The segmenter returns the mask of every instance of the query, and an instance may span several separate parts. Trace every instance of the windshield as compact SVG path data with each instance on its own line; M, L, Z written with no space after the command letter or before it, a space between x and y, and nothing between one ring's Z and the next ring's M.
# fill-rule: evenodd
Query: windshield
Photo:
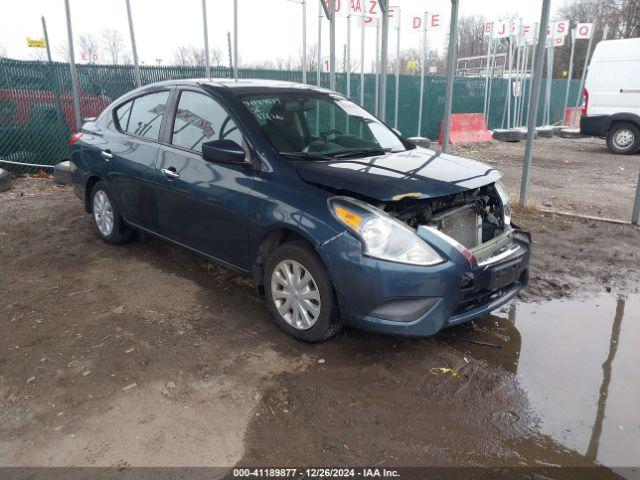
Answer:
M394 132L358 105L338 95L309 92L300 93L277 93L242 96L242 101L277 151L283 155L295 158L317 159L322 160L351 157L361 157L381 154L388 151L405 151L406 147Z

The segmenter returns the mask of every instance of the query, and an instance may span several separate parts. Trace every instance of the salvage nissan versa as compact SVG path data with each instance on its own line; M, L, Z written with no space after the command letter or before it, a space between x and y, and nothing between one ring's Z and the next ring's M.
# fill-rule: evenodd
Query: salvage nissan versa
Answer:
M530 235L511 224L508 192L500 181L501 173L485 164L415 146L359 106L336 92L294 83L242 80L237 82L207 79L163 82L140 88L122 97L71 137L71 166L75 190L93 219L97 234L108 243L119 244L130 240L135 231L146 232L190 249L241 272L251 274L278 326L300 340L321 341L335 334L344 323L388 334L426 336L492 311L513 297L527 283Z

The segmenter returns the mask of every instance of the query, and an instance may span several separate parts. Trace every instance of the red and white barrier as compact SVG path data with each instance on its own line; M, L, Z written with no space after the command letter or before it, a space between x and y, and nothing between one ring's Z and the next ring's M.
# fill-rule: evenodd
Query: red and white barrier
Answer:
M460 114L451 114L450 119L450 134L449 136L450 144L464 143L489 142L492 138L492 134L488 129L486 120L483 113L462 113ZM444 127L444 121L442 121L439 139L439 144L442 144L442 140Z
M566 125L570 128L575 128L579 129L580 125L581 107L567 107L565 112L564 125Z

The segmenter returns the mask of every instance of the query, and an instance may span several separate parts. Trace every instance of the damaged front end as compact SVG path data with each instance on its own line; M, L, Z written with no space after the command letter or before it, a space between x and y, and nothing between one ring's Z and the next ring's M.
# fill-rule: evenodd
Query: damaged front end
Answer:
M382 332L409 335L432 335L443 328L465 322L494 310L508 301L527 283L530 245L530 234L512 226L508 192L500 182L441 197L429 198L408 193L387 201L364 201L346 197L333 197L329 202L334 215L358 237L363 246L361 259L354 258L345 274L349 281L366 287L368 294L350 298L345 303L357 304L356 323L365 328ZM372 278L384 279L376 282Z

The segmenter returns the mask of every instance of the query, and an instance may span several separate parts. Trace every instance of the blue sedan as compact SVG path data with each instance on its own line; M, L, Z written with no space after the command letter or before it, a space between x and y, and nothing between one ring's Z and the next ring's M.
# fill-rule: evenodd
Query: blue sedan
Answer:
M131 240L137 231L151 234L191 250L252 277L276 323L289 334L304 341L320 341L331 337L345 324L390 334L429 336L446 327L471 320L507 303L527 282L531 236L511 224L509 198L498 171L479 162L415 146L358 105L334 91L293 83L251 80L232 81L204 79L161 82L135 90L116 100L94 121L88 121L70 140L72 175L75 191L92 217L96 232L106 243L121 244Z

